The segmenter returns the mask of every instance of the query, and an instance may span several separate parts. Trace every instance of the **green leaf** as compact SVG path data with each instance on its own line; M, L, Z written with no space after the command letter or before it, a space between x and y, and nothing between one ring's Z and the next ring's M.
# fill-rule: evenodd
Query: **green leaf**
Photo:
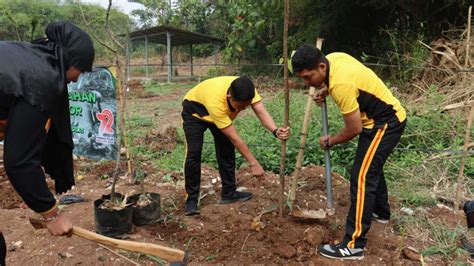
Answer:
M248 42L248 46L253 47L251 48L255 47L256 43L255 39L253 39Z

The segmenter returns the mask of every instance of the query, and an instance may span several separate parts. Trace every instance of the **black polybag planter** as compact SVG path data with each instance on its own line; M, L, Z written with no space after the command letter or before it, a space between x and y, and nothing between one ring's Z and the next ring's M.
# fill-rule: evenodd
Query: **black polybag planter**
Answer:
M469 200L471 201L466 201L463 208L466 215L467 223L467 227L470 228L474 228L474 200Z
M158 222L160 218L160 212L161 208L160 203L160 196L158 193L149 192L145 193L152 202L144 207L137 206L137 202L141 194L137 194L130 196L130 202L132 202L133 214L133 224L137 226L141 226L146 225L153 224Z
M132 232L132 222L133 210L130 204L121 210L116 210L102 209L98 207L106 200L110 199L112 197L109 195L103 195L101 199L94 200L94 212L96 229L98 233L108 237L119 238L124 238ZM116 193L116 197L124 198L121 194Z

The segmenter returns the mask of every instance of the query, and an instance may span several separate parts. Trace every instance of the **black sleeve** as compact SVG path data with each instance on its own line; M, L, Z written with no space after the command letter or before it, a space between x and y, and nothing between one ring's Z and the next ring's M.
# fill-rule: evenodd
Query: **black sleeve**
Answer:
M74 179L73 167L72 148L68 145L60 141L59 142L58 129L53 122L48 134L46 142L44 146L42 157L42 164L46 173L50 175L55 182L55 192L58 194L67 192L75 184Z
M59 97L58 101L51 117L51 127L48 133L47 139L43 149L42 160L42 164L45 170L55 181L55 192L58 194L66 192L74 185L73 158L72 153L74 146L72 139L72 135L67 88L65 88L63 93Z
M47 211L54 207L56 201L53 195L48 188L46 182L44 173L41 167L41 161L42 151L46 141L47 132L45 126L48 120L48 116L40 111L38 107L33 106L20 98L13 106L10 111L6 131L4 146L4 166L11 183L15 189L30 208L39 213Z

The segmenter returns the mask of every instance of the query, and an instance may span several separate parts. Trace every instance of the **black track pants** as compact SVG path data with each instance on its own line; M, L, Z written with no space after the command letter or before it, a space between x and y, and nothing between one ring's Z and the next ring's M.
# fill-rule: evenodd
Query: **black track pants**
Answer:
M382 218L386 219L390 219L390 207L388 201L388 196L386 183L383 171L383 167L387 159L395 147L398 143L406 125L406 120L405 122L391 126L385 125L385 127L380 129L364 129L360 135L354 163L351 171L350 188L350 195L351 203L346 222L346 230L343 242L347 244L350 248L361 248L365 247L367 240L365 236L371 226L372 216L374 212Z
M236 189L235 178L235 148L229 139L214 124L206 122L183 112L182 117L183 121L183 125L186 141L186 153L184 170L185 172L185 190L186 188L187 197L198 199L199 195L201 175L201 157L204 137L204 133L208 128L214 136L215 148L219 171L222 182L222 194L227 194L234 191Z

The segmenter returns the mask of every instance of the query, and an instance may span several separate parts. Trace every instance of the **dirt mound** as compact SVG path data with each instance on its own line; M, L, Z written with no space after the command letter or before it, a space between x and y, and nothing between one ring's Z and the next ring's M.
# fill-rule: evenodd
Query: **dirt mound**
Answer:
M0 209L10 209L19 208L21 203L23 202L19 195L16 192L10 183L4 169L3 162L3 145L0 145L0 195L4 195L0 198Z
M218 204L220 197L220 181L216 170L204 169L201 183L201 215L194 217L183 217L184 197L173 198L173 204L163 206L164 212L173 217L174 221L144 228L138 233L164 236L168 236L176 242L185 243L192 255L191 262L198 263L240 263L245 265L256 263L273 263L282 264L302 262L309 263L331 263L316 253L316 245L342 239L349 200L349 185L339 174L333 174L334 194L336 214L323 221L306 221L290 217L286 207L284 218L280 217L276 208L280 188L278 175L269 172L262 178L253 178L249 168L243 168L236 172L239 188L252 192L255 196L249 201L227 205ZM295 204L301 207L315 210L326 207L324 177L323 179L324 168L315 165L302 169L300 186L297 191ZM389 264L400 258L397 249L399 239L388 228L375 223L369 234L369 255L364 263ZM257 229L251 225L255 217L260 216L261 226Z
M146 92L145 88L140 80L133 79L129 81L128 82L128 87L129 89L128 93L128 97L133 98L145 98L152 97L152 95L147 92Z
M12 209L19 208L23 201L11 184L5 172L3 164L3 145L0 145L0 195L4 195L0 199L0 209ZM47 184L51 191L54 191L54 182L46 175Z
M12 209L19 208L21 203L23 202L21 198L16 192L9 181L8 180L6 176L5 176L0 179L0 191L1 195L3 195L0 201L0 209Z
M191 217L184 216L184 185L182 173L174 172L160 172L148 171L149 175L145 182L146 190L160 193L163 222L157 224L134 228L131 240L152 243L188 250L191 254L190 263L203 264L294 264L298 263L324 265L332 265L339 262L326 259L317 254L316 247L323 243L331 243L342 239L349 202L349 183L337 173L332 173L335 214L322 221L312 221L302 220L289 216L289 209L285 207L284 217L280 217L277 206L280 188L278 175L270 172L259 178L253 177L249 168L245 167L237 171L236 178L239 189L253 192L252 200L226 205L219 204L221 188L218 170L203 164L202 169L200 210L202 215ZM25 222L24 218L34 215L30 211L17 208L12 210L0 210L3 219L0 223L9 245L22 240L24 247L8 253L7 262L13 265L44 264L123 264L127 262L93 243L72 238L53 238L45 231L37 232ZM110 180L103 180L97 177L111 172L116 162L93 162L86 160L76 161L76 169L82 176L73 192L87 198L88 202L66 205L62 210L76 225L89 230L95 230L92 201L110 192L109 184ZM392 264L409 265L414 264L402 255L400 244L403 242L395 229L397 221L391 221L389 225L384 225L374 222L368 236L369 241L365 258L361 264L387 265ZM313 210L326 207L324 168L317 166L310 166L302 169L295 204L303 208ZM126 178L119 178L116 192L132 194L140 188L136 185L129 185ZM148 264L154 261L148 257L130 253L121 253L126 257L141 264ZM416 239L406 243L418 248ZM2 190L3 195L14 195L11 191ZM259 218L259 226L255 228L255 217ZM126 169L126 165L122 164L121 169Z
M157 129L150 130L143 139L136 139L135 144L146 146L148 149L158 153L170 152L176 148L176 146L181 140L179 139L176 127L168 127L162 132Z

